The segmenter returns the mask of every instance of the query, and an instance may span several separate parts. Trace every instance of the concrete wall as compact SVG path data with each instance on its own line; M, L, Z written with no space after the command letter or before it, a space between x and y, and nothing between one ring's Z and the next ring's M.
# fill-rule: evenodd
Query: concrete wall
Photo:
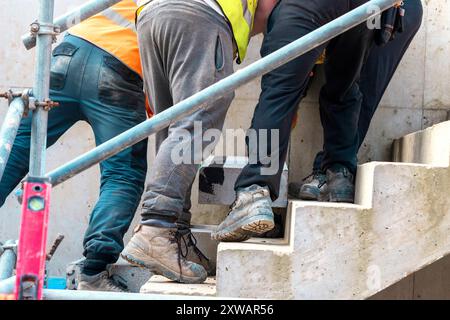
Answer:
M447 115L450 110L450 86L449 82L450 66L450 28L448 24L450 17L450 0L428 0L424 1L425 11L423 27L414 41L386 94L376 115L366 141L360 153L361 162L372 160L390 160L390 150L393 139L429 126L447 119ZM98 196L98 168L96 167L55 188L52 199L49 240L55 238L57 233L63 233L66 237L50 268L51 274L62 274L67 263L80 257L82 252L82 236L87 225L89 213ZM32 86L33 52L26 52L20 42L20 35L28 30L28 26L36 17L37 1L29 0L14 1L4 0L4 9L0 13L1 46L0 51L0 91L12 87ZM314 153L321 148L322 142L317 100L317 94L321 79L314 84L309 96L302 103L300 110L300 123L293 133L295 142L291 148L289 166L291 180L298 180L309 172ZM91 131L86 123L78 123L49 150L47 168L52 169L95 146ZM229 112L225 127L246 129L249 125L255 104L259 95L259 79L237 90L237 95ZM10 197L5 205L0 210L0 241L12 238L17 238L19 218L19 207L14 198ZM201 205L195 207L194 223L213 224L219 222L226 212L226 208ZM81 0L57 0L56 5L56 15L62 14L69 8L84 2ZM258 37L252 40L249 52L249 57L244 66L259 58L259 48L262 38ZM6 103L0 100L0 119L6 111ZM152 164L152 152L149 152L149 163Z

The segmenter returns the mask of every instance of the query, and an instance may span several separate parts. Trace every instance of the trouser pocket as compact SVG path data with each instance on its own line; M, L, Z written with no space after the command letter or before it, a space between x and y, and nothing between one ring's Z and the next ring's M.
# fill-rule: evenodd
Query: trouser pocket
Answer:
M143 82L139 75L137 74L117 59L111 56L105 56L104 55L99 77L98 88L99 99L102 103L114 106L134 109L142 108L145 104L145 96L143 92Z
M72 44L67 42L63 42L53 50L51 64L50 89L55 90L60 90L64 89L69 68L71 62L73 57L78 49L78 47Z

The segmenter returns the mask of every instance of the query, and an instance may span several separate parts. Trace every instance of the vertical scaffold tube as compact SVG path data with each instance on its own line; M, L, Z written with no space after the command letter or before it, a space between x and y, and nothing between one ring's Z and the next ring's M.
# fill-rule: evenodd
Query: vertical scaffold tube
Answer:
M24 112L25 106L24 101L20 98L15 98L10 104L2 126L0 132L0 182L2 177L17 133Z
M37 47L35 65L35 71L33 93L38 102L42 102L49 98L50 71L51 63L51 52L53 40L53 34L54 30L53 25L54 0L39 0L39 16L38 21L39 25L39 29L37 37ZM47 129L48 111L42 107L38 107L33 111L32 122L31 142L30 155L30 176L40 177L45 174L45 160L47 137Z

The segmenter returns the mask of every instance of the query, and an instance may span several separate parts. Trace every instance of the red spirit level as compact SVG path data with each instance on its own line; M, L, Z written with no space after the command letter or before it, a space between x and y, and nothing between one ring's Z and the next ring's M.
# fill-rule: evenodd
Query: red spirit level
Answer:
M29 177L25 182L23 188L22 214L18 247L16 274L15 298L19 300L38 300L42 299L45 270L47 233L50 190L51 192L51 185L47 179Z

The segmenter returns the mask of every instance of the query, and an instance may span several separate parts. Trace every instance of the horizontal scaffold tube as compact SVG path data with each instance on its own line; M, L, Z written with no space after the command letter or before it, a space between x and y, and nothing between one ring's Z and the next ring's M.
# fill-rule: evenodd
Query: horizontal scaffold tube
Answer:
M63 32L67 30L71 27L89 18L94 15L99 13L123 0L91 0L85 4L67 13L62 16L57 18L54 22L55 25L59 27L59 31ZM22 35L22 40L27 50L32 49L36 44L36 36L30 33Z
M47 174L54 186L59 184L98 163L133 145L197 110L204 104L215 100L258 77L304 54L361 23L378 15L398 2L398 0L372 0L325 25L248 66L238 71L226 78L182 101L136 126L119 135Z

